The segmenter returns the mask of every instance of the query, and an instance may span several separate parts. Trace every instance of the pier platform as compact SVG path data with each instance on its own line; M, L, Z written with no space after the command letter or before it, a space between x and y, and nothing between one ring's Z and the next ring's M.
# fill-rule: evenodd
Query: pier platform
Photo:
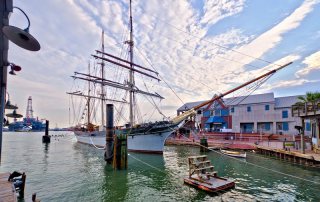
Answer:
M0 202L17 202L17 196L16 191L12 182L9 182L8 179L10 175L10 173L0 173Z
M272 156L280 159L290 161L299 164L310 166L320 167L320 155L318 154L312 153L308 153L304 154L300 152L296 151L288 151L281 149L276 149L268 147L262 146L257 145L257 149L258 153L269 156Z

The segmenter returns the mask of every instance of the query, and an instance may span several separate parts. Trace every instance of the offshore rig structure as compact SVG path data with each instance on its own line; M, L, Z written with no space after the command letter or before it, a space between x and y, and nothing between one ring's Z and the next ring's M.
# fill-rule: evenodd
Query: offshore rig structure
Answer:
M33 132L40 131L44 131L46 126L45 123L45 121L37 119L39 118L34 118L33 113L32 102L32 98L33 97L29 96L27 104L26 114L25 119L24 117L22 121L18 121L17 118L14 118L14 122L8 125L9 131L24 132L32 131Z

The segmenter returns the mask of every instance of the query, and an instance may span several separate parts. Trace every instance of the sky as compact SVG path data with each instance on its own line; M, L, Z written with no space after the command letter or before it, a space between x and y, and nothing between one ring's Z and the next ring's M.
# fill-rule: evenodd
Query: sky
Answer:
M163 114L172 118L183 103L209 99L216 93L222 93L267 71L289 62L293 63L273 76L253 93L264 93L273 92L276 97L295 95L302 95L310 91L319 91L320 81L320 1L264 0L259 1L247 0L174 0L170 1L150 0L133 0L134 62L159 72L160 83L135 73L139 89L148 86L148 90L155 91L166 98L162 101L154 100ZM96 50L101 48L101 33L104 29L105 48L106 52L125 58L127 49L124 42L129 39L128 0L48 0L44 1L34 0L22 1L14 0L13 4L26 12L31 22L30 33L41 43L41 50L37 52L29 52L10 42L8 60L22 67L22 70L15 75L8 75L8 92L12 103L17 104L19 113L25 115L28 97L32 96L34 116L50 121L51 126L67 127L75 124L75 117L82 113L83 108L74 109L74 105L82 102L68 96L65 92L72 92L82 87L71 78L75 71L86 73L89 62L92 67L96 62L91 56ZM22 28L26 27L28 20L15 8L10 18L10 24ZM144 105L141 108L143 120L160 118L161 114ZM120 70L107 63L106 77L112 79ZM107 90L113 97L123 99L123 94L116 93L112 90ZM147 98L137 98L137 101L146 102ZM151 114L146 117L145 112Z

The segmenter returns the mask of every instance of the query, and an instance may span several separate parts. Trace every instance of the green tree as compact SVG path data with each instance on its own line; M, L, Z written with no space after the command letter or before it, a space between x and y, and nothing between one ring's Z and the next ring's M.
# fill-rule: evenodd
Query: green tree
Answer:
M316 91L317 92L307 92L305 96L298 96L299 101L295 104L301 105L308 102L312 102L313 103L319 100L320 100L320 92Z

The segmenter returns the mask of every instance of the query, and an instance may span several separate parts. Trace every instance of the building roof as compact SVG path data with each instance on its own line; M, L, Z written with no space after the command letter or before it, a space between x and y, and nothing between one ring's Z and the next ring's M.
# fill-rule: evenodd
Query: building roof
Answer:
M260 103L264 103L275 102L274 94L272 93L266 93L264 94L260 94L245 96L234 97L228 98L223 99L225 105L236 105ZM192 102L186 103L177 110L178 111L185 111L194 107L206 101L198 101L196 102ZM214 105L211 105L210 109L214 109ZM207 105L203 107L201 108L203 109L207 107Z
M207 100L203 101L192 102L186 103L182 106L179 108L178 107L178 111L185 111L190 109L204 102L209 101ZM203 108L207 107L205 106L203 107L201 108Z
M264 94L257 94L253 95L236 97L228 98L224 99L226 105L242 105L249 104L266 103L275 102L274 94L272 93L266 93Z
M273 102L275 103L275 108L281 108L290 107L294 104L300 100L298 99L299 95L282 97L274 98L274 93L266 93L264 94L258 94L246 96L234 97L222 99L227 106L242 105L249 104L268 103ZM192 108L206 101L198 101L196 102L192 102L186 103L177 110L179 111L184 111ZM211 109L215 108L213 104L210 108ZM202 109L207 108L207 104L206 106L202 107Z
M275 108L280 108L291 107L291 106L299 101L298 96L299 98L298 94L297 96L293 96L281 97L275 98Z

